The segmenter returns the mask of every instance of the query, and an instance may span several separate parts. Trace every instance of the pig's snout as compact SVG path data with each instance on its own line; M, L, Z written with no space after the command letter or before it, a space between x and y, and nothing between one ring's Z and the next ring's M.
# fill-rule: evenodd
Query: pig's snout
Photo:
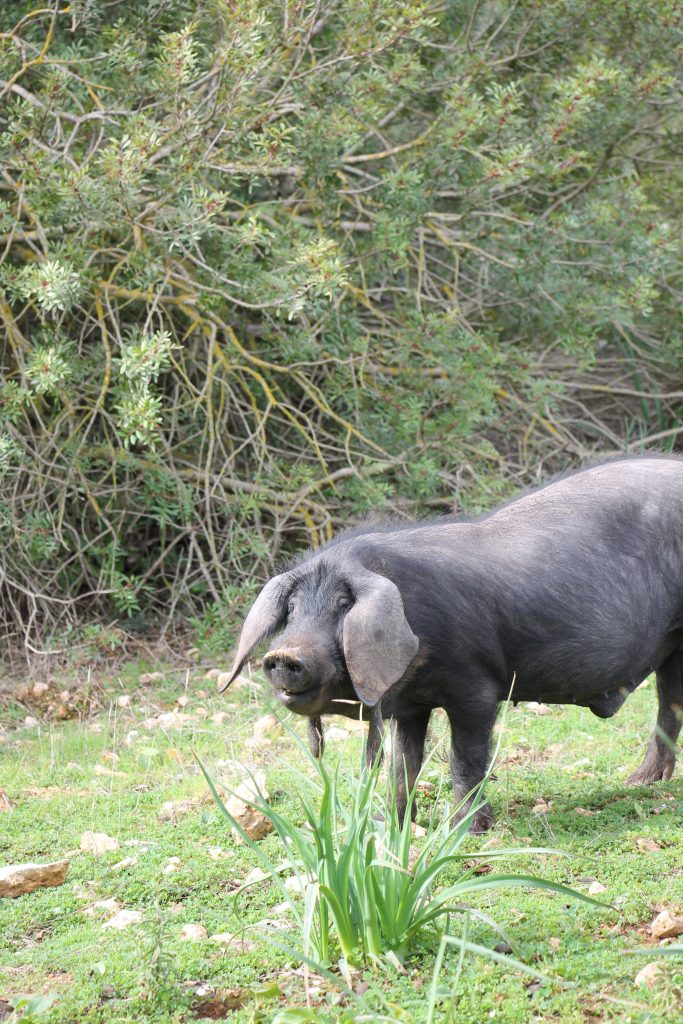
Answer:
M286 694L300 694L311 688L312 682L312 674L296 650L279 650L268 653L263 660L263 665L266 676L272 685Z

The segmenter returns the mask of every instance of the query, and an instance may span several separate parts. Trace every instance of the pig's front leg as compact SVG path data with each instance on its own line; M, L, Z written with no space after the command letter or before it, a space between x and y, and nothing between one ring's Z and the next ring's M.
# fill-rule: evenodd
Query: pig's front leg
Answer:
M473 800L473 792L486 776L489 759L490 740L498 709L497 699L493 699L467 707L447 708L451 729L452 742L450 761L453 786L455 810L453 820L456 825L469 813ZM470 831L477 834L487 831L493 823L492 809L488 803L483 803L475 812L470 824Z

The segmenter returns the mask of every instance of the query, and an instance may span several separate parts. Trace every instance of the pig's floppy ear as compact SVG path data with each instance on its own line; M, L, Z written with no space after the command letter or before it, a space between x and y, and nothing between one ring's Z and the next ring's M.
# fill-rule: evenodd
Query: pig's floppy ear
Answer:
M343 646L346 663L356 693L364 704L374 706L388 689L401 678L419 648L419 641L412 631L405 616L401 595L396 585L387 578L375 573L367 572L353 578L350 582L356 595L356 602L345 617L343 629Z
M238 647L228 680L218 688L218 692L223 692L233 681L257 645L276 631L285 617L287 598L291 589L291 573L286 573L274 577L265 586L250 609L241 631Z

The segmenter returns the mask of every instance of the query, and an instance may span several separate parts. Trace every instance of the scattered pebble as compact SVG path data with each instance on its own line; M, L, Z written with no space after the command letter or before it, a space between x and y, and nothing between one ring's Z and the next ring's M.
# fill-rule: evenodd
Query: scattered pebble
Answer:
M137 858L132 856L121 859L122 860L111 866L110 870L118 872L129 869L137 864Z
M84 852L98 856L113 850L119 849L120 845L119 840L106 834L90 831L86 831L82 836L80 842L80 849Z
M348 730L337 727L330 727L325 732L325 740L335 741L336 740L344 740L348 738L350 734Z
M130 696L124 694L118 697L116 701L116 705L120 708L127 708L131 706L131 700Z
M268 714L259 718L255 723L253 729L253 735L260 738L281 731L281 725L277 718L272 714ZM328 737L332 730L328 730L326 734Z
M168 859L162 870L162 875L168 875L180 872L183 866L183 864L180 857L175 856Z
M606 887L596 880L595 880L588 886L588 895L597 895L607 891Z
M165 679L164 673L159 672L142 673L138 678L138 682L141 684L147 684L152 682L161 681Z
M210 716L210 721L214 723L219 725L223 725L226 720L230 718L230 715L226 712L220 711L222 712L217 712Z
M26 716L24 719L24 725L29 728L34 728L39 726L39 720L33 716Z
M30 692L32 696L38 698L46 694L49 688L48 684L43 682L35 682L31 688Z
M633 983L638 987L653 987L662 970L660 963L653 962L646 965L636 976Z
M209 681L217 679L221 674L221 670L217 668L210 668L204 676L205 680Z
M208 934L207 930L203 925L197 924L187 924L181 929L180 938L183 941L202 941L208 939Z
M671 913L668 909L663 909L656 917L653 921L650 927L651 934L659 940L677 937L683 934L683 916L678 916Z
M84 908L82 912L84 915L93 917L105 913L112 915L116 913L121 909L121 904L113 897L101 899Z
M117 930L122 930L130 926L141 923L143 918L142 913L138 911L125 910L121 910L112 917L103 923L102 927L105 929L111 928Z
M636 839L636 844L639 850L646 852L653 852L660 851L661 847L657 842L650 838L644 837L640 837Z

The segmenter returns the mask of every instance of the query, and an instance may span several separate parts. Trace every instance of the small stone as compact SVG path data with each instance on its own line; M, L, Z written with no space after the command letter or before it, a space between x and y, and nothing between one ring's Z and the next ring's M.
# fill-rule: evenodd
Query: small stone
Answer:
M141 912L128 910L122 910L103 923L102 928L109 929L122 930L133 925L141 924L143 917Z
M164 673L159 672L142 673L138 678L138 682L141 684L147 684L152 682L161 681L165 679Z
M33 716L26 716L24 719L24 725L29 728L34 728L39 726L39 720Z
M660 851L661 847L657 842L650 838L644 837L636 838L636 844L639 850L646 852L653 852Z
M261 868L255 866L244 879L243 885L250 885L269 877Z
M588 895L597 895L607 891L606 887L596 880L589 885L588 890Z
M131 747L138 738L139 738L140 734L138 730L130 730L127 734L123 742L126 747Z
M217 846L209 845L206 849L208 854L211 859L216 860L222 859L231 856L232 851L226 851L221 848Z
M38 698L44 696L47 692L49 688L48 684L43 682L35 682L31 688L30 692L33 697Z
M120 903L113 897L109 898L98 900L91 905L83 909L82 913L88 916L97 916L104 913L112 915L118 912L121 908Z
M171 857L163 868L161 873L164 875L168 875L180 872L182 868L182 860L178 857Z
M196 691L196 697L199 699L205 699L209 696L206 690L201 689Z
M663 909L653 921L650 927L651 934L659 940L677 937L683 934L683 916L678 916L671 913L668 909Z
M256 943L252 940L241 938L232 934L227 932L218 933L209 937L209 941L228 947L232 947L237 952L249 952L256 948Z
M174 801L165 801L158 813L158 817L160 821L172 821L179 817L196 810L198 804L198 800L189 799Z
M122 860L111 866L110 870L118 872L125 870L134 866L137 864L137 857L127 857L122 859Z
M217 679L221 674L221 670L217 668L210 668L206 673L204 677L205 680L209 681Z
M207 930L203 925L195 924L187 924L181 929L180 938L183 941L202 941L208 939L208 934Z
M103 777L126 777L124 772L115 770L99 764L94 766L93 770L95 775Z
M176 698L176 704L180 707L187 707L190 703L190 699L186 694Z
M272 714L267 714L258 719L254 725L253 732L254 737L262 738L281 730L281 725L277 718ZM328 730L326 736L328 737L333 730Z
M116 701L116 704L118 707L123 709L131 706L131 699L129 695L124 694L118 697Z
M218 725L223 725L226 720L230 718L230 715L226 712L220 711L222 712L217 712L210 716L210 721Z
M348 730L337 727L330 727L325 732L325 740L327 741L344 740L348 738L350 734Z
M194 711L195 716L201 720L203 720L207 718L209 714L208 710L202 706L198 706Z
M633 983L638 987L644 987L642 986L653 987L657 979L661 973L661 965L657 963L653 962L644 967L636 976Z
M551 809L553 805L553 801L546 801L542 799L538 799L530 811L534 814L545 814Z
M32 892L36 889L46 887L55 887L63 884L67 876L70 864L69 859L45 864L28 863L17 865L11 865L0 868L0 897L14 898Z
M415 838L420 838L426 836L427 830L422 826L414 822L413 822L411 826L412 834Z
M86 831L82 836L80 842L80 849L84 852L99 856L103 854L120 848L119 840L106 834L90 831Z
M71 698L71 694L69 690L61 690L59 696L61 701L68 702Z

